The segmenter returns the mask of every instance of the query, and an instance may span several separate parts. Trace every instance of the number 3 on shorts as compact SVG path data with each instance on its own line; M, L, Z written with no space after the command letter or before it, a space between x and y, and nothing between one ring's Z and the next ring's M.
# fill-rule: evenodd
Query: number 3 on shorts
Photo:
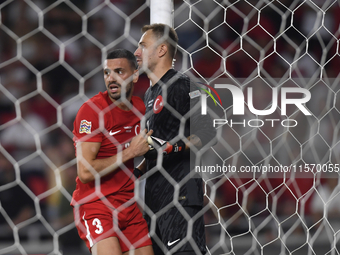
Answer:
M97 229L95 231L96 234L101 234L103 231L103 226L102 228L101 221L97 218L95 218L92 223L93 226L96 226Z

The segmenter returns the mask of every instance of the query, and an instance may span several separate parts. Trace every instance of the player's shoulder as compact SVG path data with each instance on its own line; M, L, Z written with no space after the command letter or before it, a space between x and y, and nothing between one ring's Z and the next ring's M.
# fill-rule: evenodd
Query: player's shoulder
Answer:
M173 69L172 69L169 71L171 76L172 76L171 79L173 80L173 84L183 85L186 84L190 83L190 77L185 74Z
M86 108L86 109L90 108L94 110L100 110L98 111L105 109L108 105L107 98L108 96L107 91L105 92L100 92L86 101L82 106L81 108Z
M140 97L136 96L133 95L132 97L132 101L138 103L143 103L142 99Z
M174 73L174 81L172 85L174 90L175 88L178 93L182 93L180 92L187 94L191 92L192 91L197 90L197 86L195 82L187 75L176 71L176 73Z
M140 110L141 109L145 109L145 106L143 101L140 97L136 96L132 96L131 100L132 100L133 105L138 109Z

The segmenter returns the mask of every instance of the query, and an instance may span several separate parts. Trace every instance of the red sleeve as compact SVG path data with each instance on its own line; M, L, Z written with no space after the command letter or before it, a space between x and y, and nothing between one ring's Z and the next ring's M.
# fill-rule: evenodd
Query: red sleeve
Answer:
M74 124L74 128L73 133L75 137L75 141L88 142L102 142L103 138L103 135L99 128L99 121L98 112L97 112L87 103L86 103L82 105L82 106L79 110L75 119Z

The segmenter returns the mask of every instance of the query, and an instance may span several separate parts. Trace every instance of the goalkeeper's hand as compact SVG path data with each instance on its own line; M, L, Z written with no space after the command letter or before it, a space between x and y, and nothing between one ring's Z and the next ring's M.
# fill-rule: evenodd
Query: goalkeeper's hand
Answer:
M144 174L140 169L136 168L134 168L134 172L133 172L135 176L136 180L137 179Z
M159 138L154 137L149 135L148 140L150 150L143 156L147 159L153 160L157 158L158 153L158 149L161 148L162 150L163 155L166 155L174 153L182 154L184 152L185 148L185 143L181 140L176 143L172 146L170 143Z

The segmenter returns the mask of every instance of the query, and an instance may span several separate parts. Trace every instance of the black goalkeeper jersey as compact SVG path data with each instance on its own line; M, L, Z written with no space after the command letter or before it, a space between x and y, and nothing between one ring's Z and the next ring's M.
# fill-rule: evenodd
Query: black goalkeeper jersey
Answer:
M166 141L172 141L172 145L183 137L188 137L193 134L199 137L203 146L214 139L216 132L209 115L201 115L200 104L200 97L197 96L198 88L186 75L181 74L174 69L170 69L154 86L148 88L144 97L144 101L146 108L146 128L154 130L152 135ZM163 157L162 167L157 166L157 160L146 160L148 173L146 182L145 193L145 204L154 212L156 212L173 201L173 197L175 193L174 185L178 184L176 195L179 202L184 206L203 206L203 187L201 178L188 178L187 176L194 164L190 168L190 159L192 163L195 156L194 152L182 154L174 153ZM194 92L190 97L189 92ZM166 172L162 174L162 168ZM186 180L182 181L184 177Z

